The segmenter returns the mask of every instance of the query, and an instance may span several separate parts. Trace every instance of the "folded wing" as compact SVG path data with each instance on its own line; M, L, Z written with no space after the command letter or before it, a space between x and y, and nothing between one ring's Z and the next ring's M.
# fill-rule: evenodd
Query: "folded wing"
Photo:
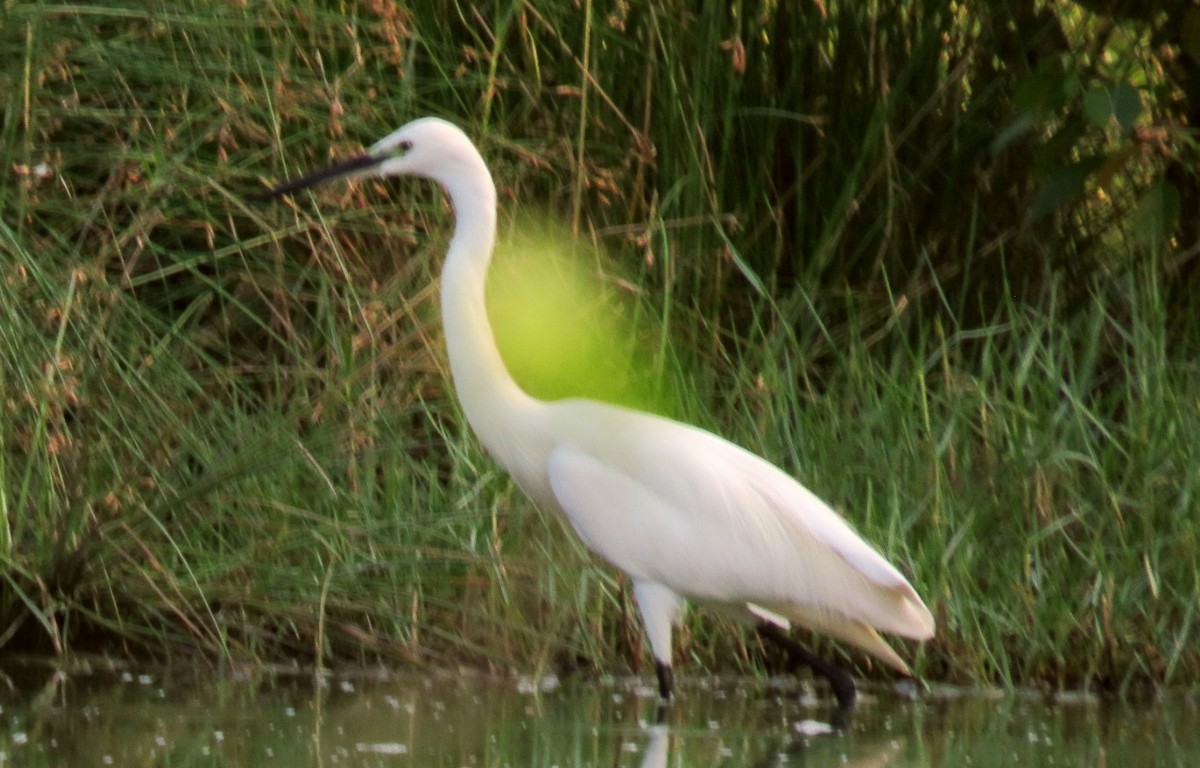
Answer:
M769 462L707 432L665 419L589 403L574 406L605 411L601 414L574 414L573 424L601 424L605 427L571 431L571 439L559 441L551 453L547 469L554 498L586 545L636 579L660 583L693 600L762 610L853 643L905 670L903 663L875 634L876 629L920 640L933 636L934 618L906 579L824 502Z

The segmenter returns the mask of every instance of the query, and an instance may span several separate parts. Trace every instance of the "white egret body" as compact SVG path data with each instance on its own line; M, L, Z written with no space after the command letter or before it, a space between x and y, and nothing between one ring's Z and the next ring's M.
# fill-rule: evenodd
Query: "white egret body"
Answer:
M453 203L457 221L441 277L443 323L454 385L467 419L483 445L537 503L560 511L587 546L629 576L655 659L663 699L671 694L671 632L686 600L712 606L757 625L765 637L787 643L783 633L793 623L856 645L907 675L908 665L878 636L877 629L921 641L934 635L934 618L908 581L826 504L774 465L706 431L646 413L584 399L544 402L527 395L511 377L496 347L485 306L485 281L495 239L496 191L481 154L459 128L438 118L414 120L375 144L366 154L277 188L272 194L283 194L333 177L411 175L439 182ZM841 704L849 707L855 692L849 675L799 650L801 657L831 679Z

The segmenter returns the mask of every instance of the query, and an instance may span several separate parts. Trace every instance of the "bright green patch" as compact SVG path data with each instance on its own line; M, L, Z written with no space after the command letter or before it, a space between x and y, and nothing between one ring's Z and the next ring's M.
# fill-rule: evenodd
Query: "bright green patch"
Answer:
M561 229L527 217L521 223L504 227L489 276L488 307L497 343L514 378L531 394L545 400L584 397L660 413L677 412L663 394L663 365L656 364L648 342L657 336L644 319L640 321L635 285L618 276L617 267L600 252Z

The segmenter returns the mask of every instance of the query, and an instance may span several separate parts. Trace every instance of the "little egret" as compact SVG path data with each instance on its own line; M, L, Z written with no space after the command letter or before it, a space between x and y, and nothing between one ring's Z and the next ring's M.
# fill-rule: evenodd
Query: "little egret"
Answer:
M587 547L629 576L655 660L659 692L665 703L672 695L671 634L687 600L713 607L754 626L762 638L781 644L787 653L830 681L842 711L848 711L855 698L855 682L847 671L816 656L786 634L792 623L834 637L872 654L905 675L910 669L876 630L923 641L933 636L935 620L910 583L833 510L787 474L761 458L706 431L657 416L586 399L541 402L524 392L510 375L496 347L485 304L485 280L495 241L496 187L480 153L460 128L438 118L421 118L395 131L358 156L277 187L268 196L282 195L331 179L408 175L434 180L448 193L457 221L440 278L443 324L454 387L469 422L481 443L536 503L561 512Z

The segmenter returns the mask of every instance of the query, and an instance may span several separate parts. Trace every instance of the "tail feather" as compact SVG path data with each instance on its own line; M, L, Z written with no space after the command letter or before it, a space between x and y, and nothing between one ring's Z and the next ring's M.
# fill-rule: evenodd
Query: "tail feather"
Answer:
M791 607L782 610L775 608L770 610L786 617L791 621L810 630L848 643L874 656L904 675L911 676L911 670L907 664L887 643L874 628L861 621L853 620L824 609L810 609Z

